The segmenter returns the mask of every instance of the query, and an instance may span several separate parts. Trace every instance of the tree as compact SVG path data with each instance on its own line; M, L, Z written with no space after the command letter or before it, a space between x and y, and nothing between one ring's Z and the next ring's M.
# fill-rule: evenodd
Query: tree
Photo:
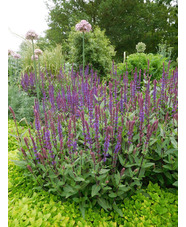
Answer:
M46 31L47 37L55 43L65 43L68 37L71 27L83 19L87 20L92 25L93 29L97 25L103 30L110 40L112 45L114 45L117 52L116 55L115 60L122 61L123 57L123 52L126 51L130 54L136 52L135 47L138 42L144 42L147 47L147 52L156 53L158 44L160 43L162 39L167 40L170 46L175 47L175 55L177 55L177 40L178 32L177 26L178 22L177 17L177 4L172 5L174 1L168 0L131 0L88 0L52 0L54 4L54 8L49 8L50 11L49 16L49 30Z

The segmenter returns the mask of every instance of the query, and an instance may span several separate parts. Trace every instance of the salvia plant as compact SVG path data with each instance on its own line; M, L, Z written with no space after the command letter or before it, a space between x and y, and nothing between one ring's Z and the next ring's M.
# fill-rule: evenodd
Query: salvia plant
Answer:
M112 77L109 83L101 83L99 77L93 71L85 70L85 78L82 72L76 73L72 70L67 79L61 71L58 77L58 88L49 79L49 86L44 87L44 81L41 89L43 94L43 116L36 100L34 110L35 119L33 124L34 130L29 130L29 136L21 138L20 155L21 160L20 164L28 169L28 176L32 175L42 189L59 194L63 198L71 197L74 201L79 202L81 211L85 215L85 208L89 205L93 206L97 203L107 211L114 209L122 216L122 212L117 206L117 202L123 199L141 187L144 182L150 180L164 186L177 186L178 172L177 162L178 158L177 136L178 114L178 72L176 68L171 75L163 69L161 81L152 80L150 75L144 73L144 84L142 88L140 72L135 72L133 80L129 81L126 73L116 81L115 71L112 72ZM16 123L16 117L11 107L11 111Z

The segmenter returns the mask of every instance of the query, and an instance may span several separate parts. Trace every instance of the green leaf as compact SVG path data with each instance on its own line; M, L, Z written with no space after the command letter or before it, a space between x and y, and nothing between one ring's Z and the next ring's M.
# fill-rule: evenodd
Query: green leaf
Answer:
M112 188L108 186L105 187L101 190L105 190L103 191L108 190L112 190Z
M144 177L145 169L146 168L141 168L140 172L139 177Z
M112 208L110 204L104 199L103 198L99 198L98 200L98 204L102 207L104 207L102 208L106 210L107 212L109 208L111 211Z
M178 181L176 181L172 184L177 187L178 187Z
M115 202L113 205L114 210L122 217L123 217L123 213L121 209L120 210L116 204Z
M142 166L145 168L148 168L155 165L153 164L155 163L146 163Z
M121 176L120 178L120 173L118 171L117 174L114 175L115 181L117 186L119 184L120 180Z
M139 134L138 134L133 137L133 141L137 141L135 140L139 139Z
M109 195L109 197L113 198L117 197L117 194L113 192L112 191Z
M99 185L96 184L92 186L92 190L91 195L92 197L98 194L99 190L101 189L100 185Z
M98 97L94 94L95 99L98 101Z
M80 177L75 177L74 180L77 181L84 181L86 180Z
M23 168L26 168L27 163L26 162L26 161L10 160L11 161L15 163L15 165L19 166Z
M101 169L99 173L100 175L103 174L104 174L110 171L110 169Z
M148 144L151 146L159 139L154 139Z
M133 150L133 145L131 144L129 148L129 154L131 154L132 153L134 149Z
M119 185L119 190L124 191L122 192L127 192L130 188L131 187L126 187L126 185Z
M121 154L117 157L119 157L119 160L122 166L124 165L124 161L121 155Z
M100 105L100 109L101 107L103 110L104 106L104 100L103 100Z
M42 225L42 218L39 218L35 223L37 227L38 225L38 227Z
M174 137L170 137L171 142L174 148L177 149L178 149L178 144Z
M79 207L83 217L84 220L85 218L85 202L81 202L83 203L80 203Z
M174 154L177 149L171 148L173 149L170 149L165 152L167 155L172 154Z

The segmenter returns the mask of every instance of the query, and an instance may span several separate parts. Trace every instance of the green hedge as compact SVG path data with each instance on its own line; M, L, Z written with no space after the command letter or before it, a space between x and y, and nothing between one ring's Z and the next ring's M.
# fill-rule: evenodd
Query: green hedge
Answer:
M106 213L103 209L95 208L92 210L91 208L87 209L85 218L84 220L77 204L69 200L64 202L60 201L57 196L48 193L44 191L38 191L37 186L24 175L24 171L17 166L10 160L16 160L17 144L17 140L9 135L9 205L9 227L24 226L38 227L40 226L44 227L51 226L74 226L78 227L99 226L104 226L108 227L115 226L126 226L130 227L151 226L170 226L175 227L178 223L178 197L176 192L171 192L167 190L160 189L159 185L150 183L146 189L144 189L133 196L122 201L118 206L123 212L123 217L119 216L116 212ZM14 132L13 120L9 120L9 133L13 134ZM24 132L25 128L19 127L20 133Z

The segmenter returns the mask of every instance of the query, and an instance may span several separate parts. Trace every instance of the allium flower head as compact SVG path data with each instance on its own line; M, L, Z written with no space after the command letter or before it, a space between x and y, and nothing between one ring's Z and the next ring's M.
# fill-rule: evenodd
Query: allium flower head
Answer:
M20 59L21 57L21 55L17 53L14 53L13 56L15 59Z
M39 60L38 59L38 55L35 54L34 56L32 54L31 59L31 61L32 59L33 61L35 56L35 60Z
M146 47L146 46L143 42L139 42L136 46L137 52L139 53L143 53L145 51Z
M29 40L37 40L38 38L38 34L33 30L29 30L26 34L25 38Z
M81 20L81 22L77 24L76 24L75 28L77 31L84 32L90 32L92 28L92 26L85 20Z
M38 55L38 56L43 54L43 51L39 49L35 49L34 53L36 54L34 55Z

